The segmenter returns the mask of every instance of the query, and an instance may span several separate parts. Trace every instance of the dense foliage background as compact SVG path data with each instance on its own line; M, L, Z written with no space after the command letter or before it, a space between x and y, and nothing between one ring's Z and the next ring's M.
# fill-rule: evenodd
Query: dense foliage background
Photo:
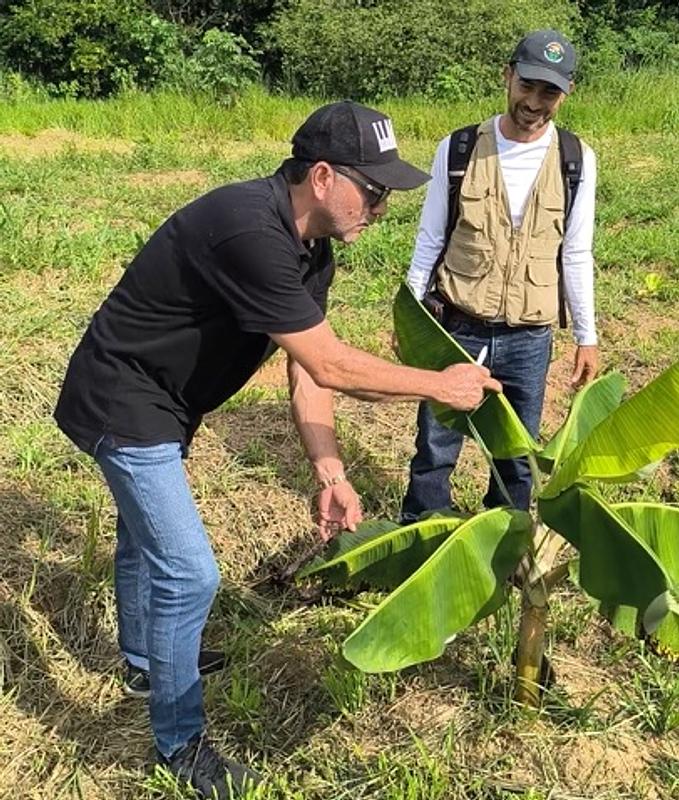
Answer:
M365 100L416 94L450 100L478 98L497 85L499 69L522 33L541 27L558 27L574 40L580 54L579 80L588 82L632 67L657 65L663 68L679 64L679 11L675 0L515 0L511 3L489 0L303 0L0 0L0 87L6 97L24 81L36 82L52 95L102 97L127 89L172 86L186 91L209 92L228 102L249 83L259 80L274 90L325 97L347 96Z

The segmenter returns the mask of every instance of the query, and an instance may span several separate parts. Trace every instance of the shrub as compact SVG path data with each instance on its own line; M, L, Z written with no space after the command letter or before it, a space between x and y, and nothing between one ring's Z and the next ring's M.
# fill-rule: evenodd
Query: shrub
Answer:
M148 6L161 16L185 27L198 35L212 28L224 30L243 38L251 47L261 51L262 42L261 29L264 24L269 22L273 15L275 9L280 9L286 4L286 0L147 0ZM265 70L275 68L274 58L276 54L262 51L257 53L261 65Z
M250 83L256 80L260 73L259 65L255 59L256 54L242 37L229 32L213 28L204 33L192 54L184 60L180 72L175 76L174 85L184 90L210 93L221 102L228 103Z
M282 5L279 0L148 0L149 7L162 16L172 21L203 31L212 27L225 28L250 40L258 25L269 20L275 5Z
M663 9L662 4L651 4L644 8L629 8L619 0L606 0L606 2L590 7L586 18L583 38L581 72L584 79L605 78L626 69L644 66L655 66L672 70L679 61L679 19Z
M345 96L362 99L417 93L427 93L454 99L477 97L498 86L500 70L519 38L530 29L552 26L571 34L576 30L579 19L577 8L567 0L516 0L511 4L504 4L499 14L497 0L385 0L291 0L266 28L268 47L279 49L281 62L279 81L286 90L323 96Z
M177 26L147 11L140 0L23 0L10 4L0 20L0 54L10 69L38 77L55 93L90 96L104 96L128 86L151 87L162 77L170 59L175 58L181 46L182 34Z
M4 70L0 68L0 99L4 102L17 104L35 100L45 100L48 96L43 86L27 79L20 73Z

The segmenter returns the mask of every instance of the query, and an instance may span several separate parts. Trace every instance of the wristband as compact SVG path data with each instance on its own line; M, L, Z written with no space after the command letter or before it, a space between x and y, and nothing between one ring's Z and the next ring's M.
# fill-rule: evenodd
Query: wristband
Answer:
M332 478L323 479L319 481L321 489L324 490L347 480L347 479L344 473L340 473Z

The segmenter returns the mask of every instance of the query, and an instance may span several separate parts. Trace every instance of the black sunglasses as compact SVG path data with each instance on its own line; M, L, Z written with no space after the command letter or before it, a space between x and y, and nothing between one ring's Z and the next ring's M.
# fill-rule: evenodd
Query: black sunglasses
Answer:
M342 165L334 165L333 163L332 167L336 172L347 178L363 189L369 206L372 208L381 204L387 200L392 190L390 188L371 183L366 178Z

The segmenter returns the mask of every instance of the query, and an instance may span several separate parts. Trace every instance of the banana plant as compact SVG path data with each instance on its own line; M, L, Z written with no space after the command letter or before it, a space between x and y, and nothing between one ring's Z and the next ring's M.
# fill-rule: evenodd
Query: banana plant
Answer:
M562 426L542 448L533 440L503 395L489 394L474 412L467 414L433 404L438 420L474 438L488 459L528 456L534 479L535 508L532 514L509 507L495 508L473 516L438 512L403 527L387 521L366 522L356 534L343 534L299 573L299 577L318 576L335 585L373 586L389 593L344 642L342 651L347 660L365 672L392 671L439 657L453 635L495 612L507 599L514 583L522 583L522 608L517 651L516 699L533 707L540 702L549 595L554 586L570 574L612 624L628 635L649 638L660 652L679 659L679 507L648 502L609 504L597 489L596 482L624 482L642 478L679 444L679 362L632 396L624 400L625 380L619 372L608 373L579 391ZM394 318L402 361L413 366L436 369L472 359L427 312L404 283L395 299ZM558 557L567 541L578 554L574 561Z

